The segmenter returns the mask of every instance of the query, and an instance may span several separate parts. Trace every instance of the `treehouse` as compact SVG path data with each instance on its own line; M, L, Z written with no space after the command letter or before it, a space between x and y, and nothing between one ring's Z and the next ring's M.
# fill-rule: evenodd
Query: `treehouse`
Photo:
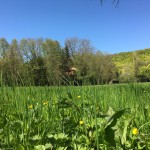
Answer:
M71 68L67 71L65 73L66 76L75 76L76 74L77 69L74 67Z

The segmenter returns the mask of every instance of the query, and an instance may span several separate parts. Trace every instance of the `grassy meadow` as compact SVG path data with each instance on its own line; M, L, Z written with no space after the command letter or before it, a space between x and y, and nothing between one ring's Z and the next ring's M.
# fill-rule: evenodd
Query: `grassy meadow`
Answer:
M150 83L138 83L136 84L122 84L112 85L90 86L41 87L0 87L0 150L6 149L27 150L102 150L135 150L141 149L146 150L150 149Z

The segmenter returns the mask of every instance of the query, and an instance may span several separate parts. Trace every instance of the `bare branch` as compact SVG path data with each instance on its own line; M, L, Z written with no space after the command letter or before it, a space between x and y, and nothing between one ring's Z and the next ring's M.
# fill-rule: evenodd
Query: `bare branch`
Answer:
M116 8L118 6L119 2L119 0L113 0L113 4L115 4L116 1Z
M118 5L120 0L113 0L112 4L115 4L116 2L116 8ZM103 5L103 0L100 0L101 5Z

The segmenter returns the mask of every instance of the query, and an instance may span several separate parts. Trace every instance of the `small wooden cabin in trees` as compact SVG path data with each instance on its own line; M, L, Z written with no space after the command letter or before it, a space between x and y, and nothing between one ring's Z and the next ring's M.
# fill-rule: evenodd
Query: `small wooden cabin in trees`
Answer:
M67 71L65 73L66 76L75 76L76 74L77 69L74 67L71 68Z

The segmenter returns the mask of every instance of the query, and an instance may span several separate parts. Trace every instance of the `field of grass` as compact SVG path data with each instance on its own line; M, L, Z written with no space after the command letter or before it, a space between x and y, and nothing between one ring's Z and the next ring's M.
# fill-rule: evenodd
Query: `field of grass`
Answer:
M141 149L146 150L150 149L150 83L145 83L143 84L140 83L136 84L105 85L100 86L58 87L0 87L0 150L6 149L11 150L11 149L22 150L88 150L132 150Z

